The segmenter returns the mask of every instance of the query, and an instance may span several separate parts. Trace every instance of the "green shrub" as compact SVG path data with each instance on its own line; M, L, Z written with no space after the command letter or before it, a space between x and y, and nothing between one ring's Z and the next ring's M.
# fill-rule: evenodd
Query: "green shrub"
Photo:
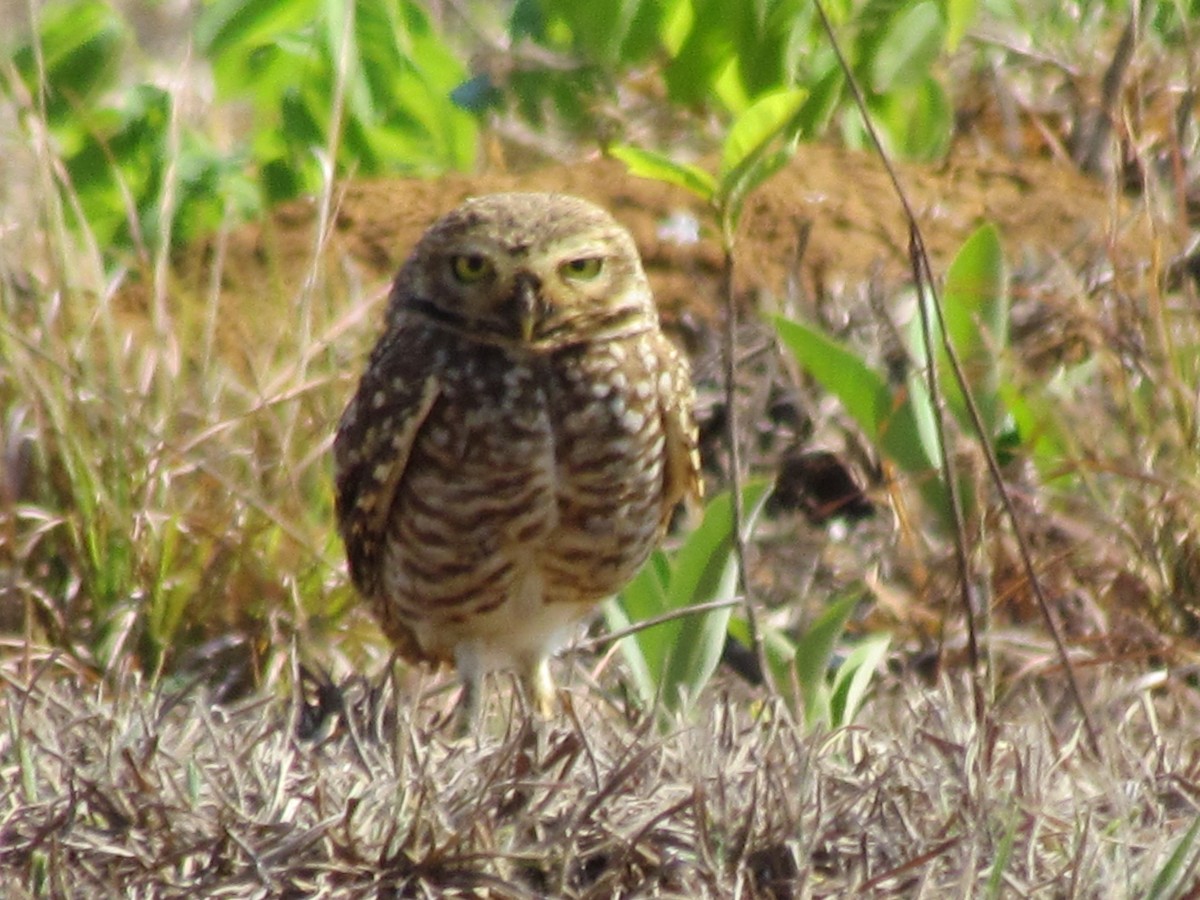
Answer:
M58 186L78 207L87 229L108 258L134 250L145 264L159 247L183 244L220 226L261 212L268 203L327 188L332 175L370 175L392 172L428 174L473 166L476 142L476 119L453 103L450 94L466 73L417 3L364 0L351 4L324 4L309 0L226 0L205 6L196 25L197 62L211 72L219 106L197 117L180 90L149 81L144 61L135 54L132 28L115 8L100 0L58 0L39 10L34 37L12 54L15 77L7 86L31 135L46 130L65 173ZM245 134L235 132L223 148L211 136L229 127L213 119L244 103L251 113Z

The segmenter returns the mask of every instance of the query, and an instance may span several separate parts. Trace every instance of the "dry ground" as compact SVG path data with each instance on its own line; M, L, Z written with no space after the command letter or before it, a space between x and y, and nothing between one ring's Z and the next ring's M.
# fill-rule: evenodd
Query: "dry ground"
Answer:
M647 722L578 683L570 690L570 714L534 729L503 699L495 699L488 729L457 742L384 692L375 713L353 712L352 725L319 743L296 740L292 705L260 696L217 708L198 690L175 696L149 692L134 679L108 688L46 659L31 680L11 662L2 673L6 727L0 741L0 888L5 896L118 897L712 897L977 896L1117 898L1143 896L1195 819L1200 762L1195 747L1196 694L1167 679L1111 668L1087 675L1088 694L1102 727L1100 757L1083 752L1077 720L1054 678L1027 681L996 704L988 727L977 728L961 677L926 684L886 676L855 727L805 734L769 706L751 707L716 683L696 719L657 735Z

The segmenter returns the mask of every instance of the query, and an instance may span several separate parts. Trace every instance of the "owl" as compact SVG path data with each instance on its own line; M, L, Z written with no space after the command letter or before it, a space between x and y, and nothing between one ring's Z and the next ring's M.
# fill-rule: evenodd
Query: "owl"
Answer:
M603 209L576 197L541 193L504 193L471 198L427 229L399 271L389 296L384 330L339 424L334 444L337 518L353 581L401 655L411 661L454 664L464 687L460 707L473 716L485 672L514 668L534 709L548 716L555 696L547 658L598 602L620 590L647 560L679 501L700 495L691 379L685 360L663 333L633 237Z

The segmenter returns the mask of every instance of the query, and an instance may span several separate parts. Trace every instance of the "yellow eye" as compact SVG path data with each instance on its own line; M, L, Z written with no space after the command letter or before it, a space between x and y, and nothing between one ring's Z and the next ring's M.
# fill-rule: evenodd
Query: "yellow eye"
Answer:
M559 270L561 275L566 279L578 281L591 281L599 275L603 266L603 259L599 257L583 257L564 261Z
M460 254L452 256L450 261L452 274L457 281L466 284L479 282L490 275L493 271L492 264L485 256L478 254Z

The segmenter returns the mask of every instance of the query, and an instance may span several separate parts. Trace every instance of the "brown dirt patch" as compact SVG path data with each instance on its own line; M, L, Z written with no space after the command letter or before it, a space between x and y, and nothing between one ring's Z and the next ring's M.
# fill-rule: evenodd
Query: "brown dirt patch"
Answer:
M687 309L704 316L714 308L720 264L719 244L708 225L703 204L680 189L627 175L622 165L603 158L521 174L448 175L434 180L395 179L347 183L342 187L327 247L334 261L356 265L366 281L389 279L423 229L438 216L468 196L500 190L533 189L576 193L604 205L631 229L642 251L661 306L669 318ZM882 164L873 155L824 145L805 145L794 161L748 201L738 252L738 287L743 296L771 295L816 298L834 295L874 274L890 285L904 279L908 270L906 224ZM899 172L922 226L935 269L941 271L963 239L986 218L998 224L1011 259L1063 257L1076 268L1106 255L1119 264L1149 257L1148 236L1143 226L1126 228L1114 219L1115 204L1104 187L1069 168L1044 160L1011 161L963 157L936 167L901 164ZM293 297L312 264L317 207L311 200L281 206L267 221L246 226L230 236L223 271L223 289L233 297ZM666 218L680 212L693 214L703 226L699 242L682 244L659 233ZM210 251L181 261L186 282L199 289L207 283Z

